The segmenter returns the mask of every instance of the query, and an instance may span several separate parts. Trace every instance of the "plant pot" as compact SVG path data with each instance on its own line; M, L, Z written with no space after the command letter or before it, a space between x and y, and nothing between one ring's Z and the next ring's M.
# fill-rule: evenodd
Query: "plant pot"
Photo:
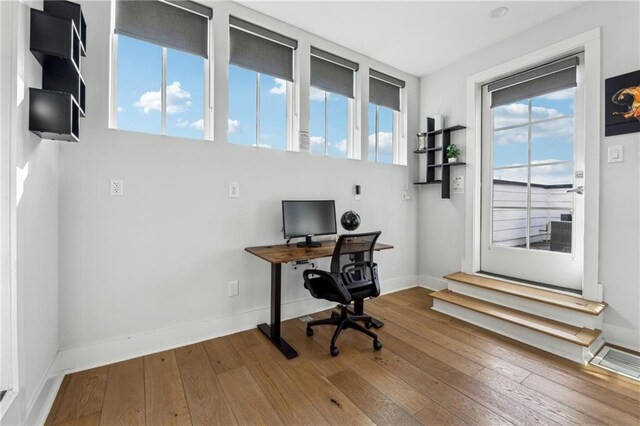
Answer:
M448 163L456 163L458 160L458 158L456 157L449 157L448 159Z

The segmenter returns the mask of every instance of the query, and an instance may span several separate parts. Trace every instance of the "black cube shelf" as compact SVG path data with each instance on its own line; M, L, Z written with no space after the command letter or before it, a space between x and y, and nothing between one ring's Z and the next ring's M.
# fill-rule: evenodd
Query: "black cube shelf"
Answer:
M31 22L30 51L43 67L42 78L42 89L30 88L30 101L29 130L45 139L79 142L79 118L85 116L86 94L86 85L81 74L81 56L86 56L86 23L80 5L67 1L45 0L43 11L31 9Z
M424 149L413 151L417 154L426 154L426 174L425 181L416 182L415 185L420 185L441 184L441 199L450 199L450 168L456 166L467 164L463 162L449 162L445 155L447 148L450 144L451 138L451 133L457 131L465 129L465 127L460 125L434 130L435 122L433 118L427 117L427 132L417 135L427 137L427 144ZM436 163L436 152L442 151L442 163ZM442 146L436 146L436 135L442 135ZM435 170L441 167L441 179L435 179Z
M30 108L29 121L29 130L44 139L56 140L74 142L79 142L79 107L72 95L68 93L33 88L29 88L29 95Z

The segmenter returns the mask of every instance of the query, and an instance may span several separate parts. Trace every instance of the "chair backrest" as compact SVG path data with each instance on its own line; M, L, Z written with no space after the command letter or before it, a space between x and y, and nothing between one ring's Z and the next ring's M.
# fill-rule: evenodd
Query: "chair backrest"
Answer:
M332 256L331 265L331 272L340 274L341 270L342 258L353 255L356 260L365 260L373 263L373 253L376 242L382 231L354 234L344 234L340 236L337 242Z

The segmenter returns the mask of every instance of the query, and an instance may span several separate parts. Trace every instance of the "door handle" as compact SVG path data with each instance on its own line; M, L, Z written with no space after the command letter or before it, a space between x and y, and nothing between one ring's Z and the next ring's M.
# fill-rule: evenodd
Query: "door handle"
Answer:
M584 187L582 186L578 186L578 187L565 191L568 193L574 193L582 195L584 192Z

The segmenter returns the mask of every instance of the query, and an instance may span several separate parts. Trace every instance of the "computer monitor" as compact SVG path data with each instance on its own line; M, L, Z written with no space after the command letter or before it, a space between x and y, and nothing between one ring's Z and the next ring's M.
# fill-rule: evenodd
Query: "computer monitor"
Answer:
M303 247L316 247L321 245L321 243L312 241L312 236L337 234L335 204L334 200L282 200L282 207L284 238L305 237L305 241L296 245Z

